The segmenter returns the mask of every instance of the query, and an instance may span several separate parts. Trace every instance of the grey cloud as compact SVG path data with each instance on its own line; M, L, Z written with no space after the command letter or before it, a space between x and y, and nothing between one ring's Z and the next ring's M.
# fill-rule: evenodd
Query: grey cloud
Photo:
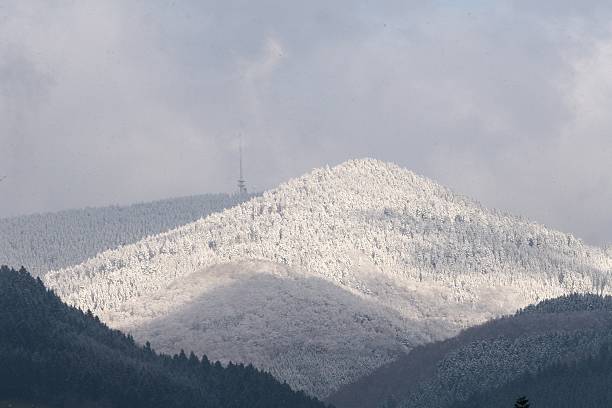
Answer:
M10 175L0 186L0 194L12 197L0 203L0 216L213 191L232 191L236 180L236 144L241 134L245 144L247 175L251 188L264 189L318 166L365 155L396 162L493 206L524 215L597 243L612 242L612 214L605 206L611 201L612 123L596 111L610 109L612 86L603 74L612 61L605 57L606 44L612 44L609 21L612 8L604 2L527 2L437 2L318 2L238 1L220 2L112 1L100 3L14 1L0 9L0 150L3 154L0 172ZM599 78L599 86L588 81L589 76Z

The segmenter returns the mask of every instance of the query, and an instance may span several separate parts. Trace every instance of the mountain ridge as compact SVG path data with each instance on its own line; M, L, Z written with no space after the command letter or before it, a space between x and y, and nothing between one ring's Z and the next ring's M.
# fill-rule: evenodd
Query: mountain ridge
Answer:
M177 226L192 222L209 214L240 203L255 195L204 194L204 195L182 197L139 203L123 206L90 207L4 218L0 218L0 263L15 267L26 266L29 272L35 276L42 276L50 270L76 265L105 251L136 242L146 237L155 235Z
M472 394L490 390L517 379L524 374L532 374L558 363L569 363L587 359L597 354L599 347L612 341L612 297L573 294L531 305L514 314L491 320L485 323L463 330L456 336L445 340L416 347L407 354L348 385L342 387L326 399L339 408L359 408L385 406L442 408L467 398Z
M60 273L83 269L89 272L83 274L85 279L96 273L96 267L101 272L106 272L114 267L123 267L122 260L125 250L132 251L131 255L138 250L137 245L155 243L162 238L167 246L159 248L160 254L180 251L180 248L173 248L168 238L182 238L190 233L200 233L199 228L206 220L225 221L224 216L227 210L212 214L204 219L171 230L152 237L146 237L138 243L128 246L124 249L112 249L105 251L104 256L92 258L78 267L67 268ZM282 184L279 188L267 192L260 198L255 198L234 208L240 208L244 216L245 210L253 212L252 218L255 219L255 204L268 204L268 206L262 206L259 210L260 216L265 211L275 211L268 198L276 205L276 211L281 213L285 205L278 196L283 189L293 188L299 194L297 200L307 199L299 193L308 192L314 184L305 182L316 178L320 179L333 172L328 169L315 169L314 171L306 175ZM487 209L474 200L470 200L462 196L456 195L449 190L430 180L403 169L409 180L415 180L431 184L434 189L450 198L453 204L457 198L460 204L467 203L484 212L491 212L505 221L511 219L516 222L523 223L528 226L540 228L553 233L553 238L560 236L568 240L568 245L572 242L578 242L584 248L595 248L585 245L571 235L552 230L547 230L544 226L519 217L512 218L507 214ZM386 164L373 159L351 160L334 168L335 170L353 166L373 164L383 168L388 167L398 170L399 166ZM450 217L454 215L456 220L467 221L462 218L467 214L451 213ZM208 240L208 246L212 249L219 244L214 240ZM96 264L96 259L104 259L111 264ZM144 253L144 259L137 259L141 262L149 261ZM232 261L232 254L230 253L227 260ZM390 210L385 208L384 211L387 215ZM112 261L116 261L119 265L112 265ZM608 266L612 265L612 261L608 260ZM286 261L281 258L274 261ZM422 183L418 183L417 186L423 187ZM361 194L364 190L357 190ZM428 214L419 214L425 217ZM257 232L249 231L255 235ZM535 245L530 240L530 245ZM427 191L426 187L421 190ZM604 255L602 250L600 255Z
M157 354L147 342L144 346L136 345L133 338L115 330L111 330L90 313L86 313L62 303L60 299L24 270L16 271L0 265L0 397L42 403L54 407L95 407L104 408L117 407L176 408L199 407L284 407L291 406L324 408L326 405L291 389L273 378L270 374L258 371L251 366L228 364L224 367L218 362L210 362L206 356L200 358L182 351L173 356Z
M449 337L462 328L514 311L538 300L575 292L608 293L609 272L612 260L602 249L586 245L571 235L548 229L525 219L489 209L434 182L395 165L371 159L349 161L332 168L317 169L239 205L178 228L102 254L74 267L49 273L44 281L68 302L96 312L107 324L136 332L153 320L161 320L189 301L216 289L206 286L223 278L215 266L225 264L238 269L241 262L254 262L260 265L249 270L250 274L271 274L284 280L297 276L320 278L362 300L388 311L389 319L374 320L384 328L392 321L393 331L406 331L406 335L377 348L386 357L376 363L361 357L356 349L350 364L327 384L316 385L317 365L305 360L316 357L311 353L303 356L309 375L282 379L321 398L339 386L399 355L396 347L406 351L423 342ZM239 350L231 346L218 359L233 359L234 353L249 359L248 340L244 332L235 343L246 348ZM322 328L320 344L342 344L343 339ZM185 335L191 338L214 336L214 329L203 332L186 327ZM175 284L183 288L181 293L169 300L163 295L165 290ZM180 284L196 272L207 276L197 285ZM239 309L254 307L247 298L235 299ZM169 344L162 328L158 328L156 340ZM350 316L333 314L330 318L338 318L340 327ZM323 323L324 314L307 317ZM407 323L416 320L422 323L416 330ZM395 312L403 317L399 320L391 317ZM285 302L276 313L291 305Z

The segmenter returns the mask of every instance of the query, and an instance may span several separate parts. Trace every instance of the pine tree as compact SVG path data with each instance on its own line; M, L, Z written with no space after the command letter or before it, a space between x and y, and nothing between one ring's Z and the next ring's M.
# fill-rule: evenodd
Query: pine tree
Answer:
M514 405L514 408L529 408L530 406L529 401L525 396L521 396L523 397L518 398Z

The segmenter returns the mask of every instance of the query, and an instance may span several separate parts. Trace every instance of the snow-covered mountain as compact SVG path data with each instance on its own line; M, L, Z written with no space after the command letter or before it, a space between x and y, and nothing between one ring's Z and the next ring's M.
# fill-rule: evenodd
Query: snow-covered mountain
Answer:
M515 310L533 302L571 292L607 292L612 259L604 250L586 245L571 235L555 231L527 220L488 209L433 182L392 164L367 159L350 161L333 168L318 169L240 205L179 228L101 254L80 265L46 274L45 280L66 302L92 310L111 326L129 330L139 340L148 339L159 350L193 349L214 359L251 362L295 386L320 397L394 359L418 344L451 336L460 329Z
M100 252L136 242L148 236L161 233L241 203L253 197L253 195L206 194L201 195L168 199L122 206L111 206L68 210L51 213L36 214L0 219L0 265L25 266L33 276L43 275L50 270L76 265L96 255Z
M527 374L534 376L543 370L562 363L575 364L580 361L593 360L604 346L612 343L612 297L573 294L558 298L545 300L536 305L532 305L511 316L506 316L462 331L459 335L443 341L431 343L415 348L409 353L350 384L342 387L327 399L337 408L362 408L391 407L402 408L447 408L467 399L472 395L482 393L494 394L496 389ZM511 406L518 395L523 395L526 391L519 388L505 406ZM502 407L506 403L482 404L467 405L480 407L489 406ZM530 398L537 396L542 403L541 394L529 394ZM601 401L597 406L609 406Z

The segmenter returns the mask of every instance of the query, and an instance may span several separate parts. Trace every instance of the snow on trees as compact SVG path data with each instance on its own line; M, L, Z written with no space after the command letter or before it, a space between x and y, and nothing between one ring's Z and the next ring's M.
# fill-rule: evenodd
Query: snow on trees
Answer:
M218 272L202 272L219 265L237 265L234 271L255 260L267 266L251 269L249 277L264 273L284 280L286 286L296 280L306 285L310 278L326 282L324 296L337 296L336 287L356 297L343 303L346 313L325 305L320 309L305 308L296 318L314 322L311 333L285 331L278 325L278 335L269 340L263 328L241 327L233 318L254 304L241 290L239 299L230 299L234 306L216 309L225 319L204 330L187 319L173 315L183 325L172 323L172 336L161 328L146 331L155 347L172 347L171 338L189 337L193 349L214 343L218 345L216 358L250 362L256 360L259 367L270 369L290 384L322 396L357 375L386 362L401 351L425 341L450 336L459 329L517 309L535 301L574 292L610 292L607 282L612 266L610 252L583 244L580 240L529 221L486 208L427 179L391 164L368 159L350 161L333 168L318 169L239 205L175 229L103 253L79 265L51 272L44 279L65 301L96 313L111 326L136 330L154 321L161 321L196 299L211 298L222 286L210 283L222 280ZM382 330L391 333L383 343L372 338L361 322L348 324L352 310L371 313ZM292 307L290 298L281 302L259 303L261 323L271 322ZM325 361L316 348L308 348L304 341L314 338L336 350L349 343L341 360ZM253 345L252 338L266 338L269 343L268 355ZM362 340L378 353L369 355L356 346ZM231 341L215 342L221 326ZM326 364L326 384L320 384L320 365ZM195 284L186 284L199 273L206 275ZM240 283L229 274L222 277L233 284ZM282 349L292 364L277 361L283 356ZM289 370L289 366L304 366L303 371ZM292 346L300 353L289 353Z

